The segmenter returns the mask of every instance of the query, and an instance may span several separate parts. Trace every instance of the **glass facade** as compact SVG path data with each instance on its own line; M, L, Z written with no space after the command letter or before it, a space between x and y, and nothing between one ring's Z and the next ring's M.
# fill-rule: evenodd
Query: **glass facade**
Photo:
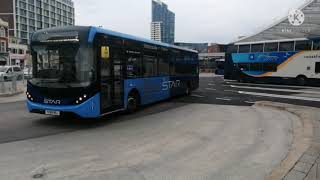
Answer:
M175 14L169 10L167 5L159 0L152 0L152 25L151 30L152 28L152 33L156 33L156 34L151 34L151 38L154 40L158 40L158 39L154 37L160 37L161 41L166 43L173 44L174 44L175 36ZM159 26L160 23L160 30L156 30L154 29L159 29L159 27L153 27L155 26ZM157 33L161 33L159 34L158 35Z
M14 0L16 5L16 34L15 36L21 40L21 42L26 44L30 42L30 37L33 32L37 30L45 28L49 28L59 26L66 26L75 24L74 19L74 5L73 1L69 0Z

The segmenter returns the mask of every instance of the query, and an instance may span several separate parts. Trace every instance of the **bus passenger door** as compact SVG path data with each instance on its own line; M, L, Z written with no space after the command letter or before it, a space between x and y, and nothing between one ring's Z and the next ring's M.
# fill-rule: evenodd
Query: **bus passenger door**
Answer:
M116 48L109 46L102 46L101 49L100 68L101 66L101 85L100 83L101 91L101 114L105 114L111 112L123 109L124 105L123 104L124 84L123 79L123 67L122 52L120 48Z

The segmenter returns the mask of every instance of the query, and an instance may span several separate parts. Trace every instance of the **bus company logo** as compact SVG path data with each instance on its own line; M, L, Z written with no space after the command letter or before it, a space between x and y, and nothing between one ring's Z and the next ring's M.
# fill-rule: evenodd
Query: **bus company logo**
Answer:
M288 19L291 25L295 26L299 26L303 24L305 20L305 15L301 10L295 9L297 10L292 10L289 12Z
M254 54L250 54L249 57L249 59L253 61L254 59L255 61L255 55Z
M174 88L180 87L181 81L179 80L175 80L177 81L164 81L162 84L162 90L165 90L163 91L168 90Z
M59 100L54 100L45 98L44 101L45 104L49 104L60 105L61 103L61 101Z
M269 62L273 62L278 61L279 57L275 56L262 55L258 57L259 62L260 61Z

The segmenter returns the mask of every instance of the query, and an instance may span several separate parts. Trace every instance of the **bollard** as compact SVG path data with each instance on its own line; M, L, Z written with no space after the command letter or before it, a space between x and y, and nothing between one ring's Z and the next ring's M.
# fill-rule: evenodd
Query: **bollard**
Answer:
M3 75L1 75L0 78L0 82L1 86L0 91L3 95L5 92L5 84Z

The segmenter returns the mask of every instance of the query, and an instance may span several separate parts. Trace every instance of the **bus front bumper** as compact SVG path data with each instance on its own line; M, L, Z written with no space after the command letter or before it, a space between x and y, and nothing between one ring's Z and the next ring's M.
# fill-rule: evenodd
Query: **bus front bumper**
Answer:
M63 105L59 106L55 105L49 105L45 104L35 103L29 100L27 100L27 105L29 112L45 114L46 111L50 111L59 112L59 114L68 113L72 113L77 115L81 117L82 118L96 118L100 117L100 94L98 94L79 105Z

